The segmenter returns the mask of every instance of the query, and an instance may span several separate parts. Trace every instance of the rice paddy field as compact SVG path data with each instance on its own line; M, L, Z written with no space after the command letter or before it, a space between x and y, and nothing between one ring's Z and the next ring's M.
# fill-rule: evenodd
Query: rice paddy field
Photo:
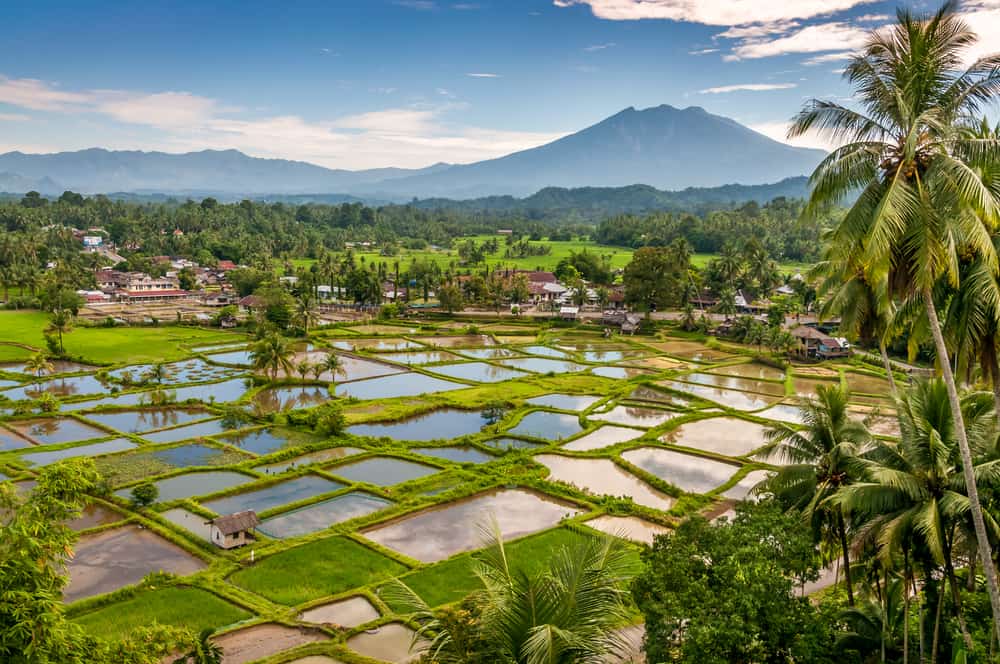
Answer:
M0 356L0 479L27 489L39 469L65 458L92 456L112 487L107 495L93 497L86 513L71 525L80 532L64 597L70 617L95 634L119 635L153 622L198 630L212 628L228 662L338 661L347 664L406 661L410 625L382 593L386 583L400 577L432 607L455 602L478 587L472 567L485 525L495 522L510 545L510 557L528 570L545 565L547 551L576 540L608 534L628 540L635 553L691 514L724 514L774 467L757 453L770 426L799 426L797 405L821 384L852 386L856 417L881 416L881 435L894 436L887 383L877 370L848 361L805 366L755 362L754 349L670 335L603 338L599 328L557 327L509 321L483 325L467 336L454 321L339 326L315 330L306 353L340 353L347 375L302 381L288 377L271 386L231 359L250 341L238 333L207 332L187 328L81 329L66 337L74 362L59 366L57 376L32 377L16 370L23 358ZM210 518L252 508L260 519L255 542L226 551L209 542ZM115 382L157 360L175 366L164 387L177 402L153 405L149 389ZM0 341L37 347L43 323L32 314L0 315ZM347 419L343 434L325 437L298 424L308 410L338 401ZM159 500L147 509L132 508L130 490L144 480L157 484ZM56 413L37 413L33 398L51 392L61 405Z

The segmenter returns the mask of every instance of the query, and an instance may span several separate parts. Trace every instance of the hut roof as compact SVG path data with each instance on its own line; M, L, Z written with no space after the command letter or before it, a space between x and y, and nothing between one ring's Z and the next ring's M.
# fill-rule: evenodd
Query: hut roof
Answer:
M229 535L248 530L259 525L260 521L256 514L253 510L247 510L232 514L218 517L209 522L216 527L225 535Z

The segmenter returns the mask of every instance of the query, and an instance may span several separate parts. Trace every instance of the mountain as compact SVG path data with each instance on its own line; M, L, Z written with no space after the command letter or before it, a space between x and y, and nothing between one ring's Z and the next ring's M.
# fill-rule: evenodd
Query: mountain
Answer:
M545 187L622 186L639 183L665 190L678 190L690 187L715 187L733 183L752 185L769 183L810 173L825 155L822 151L797 148L775 141L728 118L711 114L699 107L679 109L666 105L641 110L628 108L590 127L545 145L499 158L466 165L456 165L444 171L402 178L367 189L373 193L464 198L502 194L524 196Z
M0 155L0 170L29 180L47 177L59 182L66 188L83 193L131 192L136 193L177 193L189 195L275 193L345 192L365 184L390 181L394 178L433 173L448 168L449 164L436 164L424 169L383 168L357 171L330 169L300 161L255 158L234 150L209 150L179 154L137 151L109 151L98 147L81 151L44 154L7 153Z
M687 211L698 212L734 206L750 201L765 203L779 197L792 198L805 198L808 193L808 179L803 175L771 184L755 185L729 185L707 188L690 188L679 191L663 191L647 185L632 185L614 188L602 187L569 188L547 187L527 197L493 196L462 200L442 198L430 198L411 202L416 207L429 210L444 209L473 213L478 212L502 213L536 219L563 218L572 215L584 220L593 220L626 213L639 214L654 211Z
M662 190L679 190L691 187L710 188L736 183L756 186L810 173L824 155L819 151L796 148L773 140L730 119L693 107L681 109L663 105L642 110L630 107L590 127L547 144L494 159L463 165L436 164L422 169L383 168L358 171L330 169L299 161L254 158L235 150L208 150L182 154L94 149L50 154L7 153L0 155L0 170L12 185L45 182L84 193L128 192L137 194L222 195L229 197L262 195L343 194L369 199L405 201L417 197L471 198L498 195L525 196L545 188L618 187L639 184ZM1 185L0 190L16 191Z
M65 189L48 177L44 176L37 178L26 177L16 173L0 172L0 192L14 192L21 194L34 190L46 195L57 195L62 193Z

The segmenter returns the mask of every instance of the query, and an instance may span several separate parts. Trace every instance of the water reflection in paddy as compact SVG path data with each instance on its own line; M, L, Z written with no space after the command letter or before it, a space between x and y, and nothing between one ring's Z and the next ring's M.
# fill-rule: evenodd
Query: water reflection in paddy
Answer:
M44 372L43 375L55 375L67 373L72 373L95 370L95 366L64 360L49 359L48 361L51 366L51 370ZM27 368L27 363L23 362L6 362L0 364L0 371L16 373L25 373L33 376L36 374Z
M649 428L658 426L679 415L678 413L650 408L623 406L617 406L609 411L601 413L592 413L586 416L590 419L603 421L618 424Z
M549 479L571 484L592 494L614 496L627 496L637 504L664 511L669 510L674 502L673 498L654 489L634 476L621 469L612 460L575 458L552 454L541 454L534 457L535 461L549 468Z
M483 362L471 362L430 367L427 370L446 377L477 382L498 382L515 379L528 375L520 371Z
M252 352L245 350L238 350L224 353L211 354L206 357L209 362L216 363L244 366L248 367L252 365L253 359Z
M668 405L678 405L683 406L687 405L686 401L675 395L668 394L650 387L645 386L641 386L634 389L627 397L629 400L646 401Z
M265 413L275 413L281 411L313 407L331 399L328 388L315 386L286 386L284 387L272 387L262 390L253 396L252 400L256 407Z
M453 461L459 463L469 463L478 464L491 461L496 458L471 446L451 446L447 447L434 447L414 448L411 451L417 454Z
M527 403L534 405L569 411L582 411L589 407L601 399L601 397L582 395L560 394L549 394L528 399Z
M819 387L840 387L839 381L833 380L827 380L808 378L797 378L793 378L793 387L796 395L800 397L809 398L815 397Z
M750 472L731 487L723 492L722 497L734 500L742 500L748 497L752 489L769 475L768 471L760 470L756 470Z
M616 380L628 380L640 376L649 375L649 372L639 368L616 366L607 366L603 367L596 367L591 369L591 373L598 376Z
M494 347L492 348L466 349L462 349L458 351L461 355L475 359L486 360L502 359L515 356L517 354L507 348Z
M450 408L445 408L393 422L352 425L345 430L352 435L378 438L383 436L399 440L425 441L439 439L448 439L478 433L487 422L480 411L473 411Z
M414 351L395 353L387 353L380 356L383 359L409 365L419 365L443 362L455 361L461 358L445 351L433 350L427 351Z
M733 390L722 389L704 385L668 380L658 384L669 388L711 401L739 410L749 411L758 410L774 404L780 398L775 396L769 396Z
M784 396L785 389L783 384L754 380L747 378L696 372L685 375L680 378L685 382L731 390L738 390L776 396Z
M886 379L874 377L852 372L846 372L845 377L848 385L851 391L855 393L861 393L874 395L888 398L891 392L889 384Z
M411 372L342 384L336 385L336 392L338 396L352 397L364 400L413 396L426 393L433 393L466 388L466 385Z
M495 518L504 539L511 539L546 529L555 525L563 518L579 514L580 510L572 505L541 494L521 489L506 489L480 494L471 498L427 509L364 532L364 536L382 545L423 562L435 562L461 552L481 547L480 527Z
M532 345L528 346L525 346L519 349L520 351L531 354L536 355L555 358L566 358L568 357L567 353L561 350L541 345Z
M403 369L395 365L344 355L337 355L339 367L335 375L328 371L321 373L318 379L330 382L335 381L353 381L400 373ZM330 353L324 352L312 352L308 353L298 353L292 358L293 367L302 362L312 365L324 362ZM297 375L297 371L293 371L291 375ZM279 375L284 375L284 372L279 371Z
M125 517L122 513L116 510L98 503L88 503L81 511L79 516L67 522L66 525L71 529L78 532L87 529L111 524L123 520Z
M242 343L227 343L193 347L191 350L196 353L208 353L214 351L221 351L242 348L247 344L240 342Z
M87 415L87 419L98 423L115 430L127 433L139 433L168 427L172 427L211 417L211 413L195 408L151 408L141 410L112 412L104 412Z
M757 416L768 419L794 424L803 424L803 418L801 409L798 405L790 404L777 404L765 410L756 413Z
M233 422L228 422L223 419L214 419L195 423L179 427L144 434L143 438L154 443L162 443L175 442L197 437L209 436L221 433L233 428Z
M367 515L393 505L391 501L362 492L352 492L263 520L258 527L259 531L270 537L281 539L305 535L351 519Z
M693 493L707 493L725 483L738 471L740 467L718 461L659 448L644 447L622 453L621 458L645 471L664 480L685 491Z
M10 450L18 449L31 446L31 442L14 432L6 429L0 426L0 452Z
M135 448L136 444L123 438L113 440L46 452L37 452L22 454L21 459L35 466L45 466L64 459L80 457L90 457L113 453Z
M327 469L332 474L341 477L353 482L363 482L380 486L390 486L440 472L440 468L389 457L373 457L358 461L350 462Z
M661 525L635 517L625 517L605 515L587 521L584 525L613 536L621 537L648 545L652 545L656 536L668 533L670 529Z
M717 362L735 357L723 351L710 349L697 342L679 341L672 341L670 342L648 344L665 353L697 362Z
M10 423L11 427L20 434L32 441L44 445L80 441L110 436L109 433L103 430L83 423L68 417L62 418L49 418Z
M420 646L414 647L413 642L415 635L414 631L401 623L389 623L369 632L363 632L349 638L346 643L349 648L361 655L374 660L399 664L406 664L417 661L420 657L416 652L420 650Z
M519 435L551 440L557 440L575 435L582 430L578 416L539 411L527 414L509 433Z
M767 427L754 423L735 418L721 417L701 420L684 424L661 437L663 441L676 445L713 452L730 456L743 456L766 444L765 434Z
M301 613L298 618L305 622L317 624L331 624L347 628L352 628L377 619L380 615L377 609L363 596L356 596L313 607Z
M409 340L396 338L389 338L385 339L374 339L340 340L334 341L329 344L333 347L341 350L354 351L359 350L382 351L391 351L408 349L421 348L420 344Z
M300 501L344 488L345 485L314 475L305 475L259 489L217 499L203 503L205 507L220 515L230 514L246 510L252 510L259 513L284 505Z
M145 380L170 385L217 380L235 375L239 370L211 364L200 358L187 359L162 365L164 376L158 381L151 379L150 374L154 368L154 364L145 364L128 366L108 372L108 376L115 380L121 381L127 373L128 377L125 382L137 382Z
M208 403L213 402L230 402L239 399L248 389L245 378L234 378L222 382L200 385L189 386L178 388L172 391L177 401L198 400Z
M486 335L466 335L464 336L440 337L430 337L420 338L423 343L439 347L447 347L451 348L466 347L486 347L495 345L493 339Z
M641 437L645 433L635 429L608 425L600 427L594 431L563 445L564 449L572 451L589 451L599 449Z
M108 387L93 375L84 375L53 379L5 390L0 394L13 401L37 399L47 392L57 398L65 398L86 395L107 393Z
M197 443L184 445L142 453L150 456L164 463L177 468L195 466L215 465L226 456L226 452L221 449L208 445Z
M268 428L251 431L234 433L219 437L220 441L234 446L244 451L259 455L265 455L284 447L290 443L289 438L276 430Z
M745 378L758 381L761 380L784 381L785 377L785 372L781 369L758 362L749 362L738 364L712 369L712 373Z
M266 474L278 474L302 466L341 459L365 451L358 448L350 447L334 447L302 455L282 461L254 467L256 471Z
M209 519L189 511L183 508L174 508L160 513L159 516L182 529L206 541L210 541L210 525L207 523Z
M158 489L158 502L164 502L201 495L207 495L252 482L256 479L240 473L228 471L207 471L184 474L152 482ZM116 491L115 495L127 499L131 496L132 487Z
M486 440L483 444L494 449L500 450L521 449L529 449L545 445L541 443L508 437L503 437Z
M552 373L556 374L580 372L586 370L587 366L568 361L544 358L516 358L500 361L506 366L537 373Z

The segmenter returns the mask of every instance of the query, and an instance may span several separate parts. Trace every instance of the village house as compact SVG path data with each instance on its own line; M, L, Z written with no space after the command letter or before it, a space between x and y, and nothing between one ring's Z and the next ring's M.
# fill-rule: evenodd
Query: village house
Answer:
M206 523L210 526L210 538L213 544L224 549L230 549L244 545L255 540L253 530L260 522L254 510L248 510L218 517Z
M845 357L850 355L850 347L845 341L832 337L817 329L803 324L790 331L798 343L797 351L800 356L821 359L827 359Z
M177 278L169 276L154 277L142 272L126 272L110 269L95 270L95 279L100 290L117 300L126 302L139 301L151 301L173 299L189 296L188 292L180 289Z

